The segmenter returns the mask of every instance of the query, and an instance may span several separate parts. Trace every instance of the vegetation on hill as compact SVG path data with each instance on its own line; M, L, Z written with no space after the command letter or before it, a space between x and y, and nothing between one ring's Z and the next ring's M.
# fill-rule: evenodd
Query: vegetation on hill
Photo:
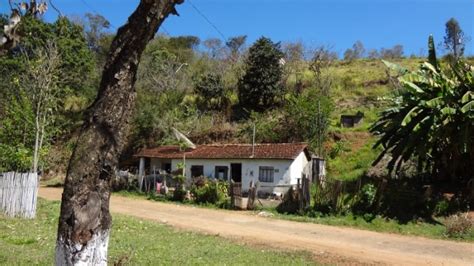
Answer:
M381 160L382 165L372 166L380 152L395 151L394 157L412 162L412 155L430 154L428 150L443 154L446 149L451 150L448 157L460 159L458 165L468 166L470 158L465 151L471 146L472 124L471 110L465 111L472 98L472 78L467 70L460 67L450 67L453 58L439 59L437 65L441 71L432 72L424 57L405 57L401 45L374 51L366 51L361 42L357 42L346 52L344 60L326 47L307 47L302 43L278 43L263 36L253 44L246 44L246 36L236 36L224 41L216 39L201 40L194 36L172 37L158 34L149 44L144 52L137 76L137 102L133 114L131 133L127 147L121 157L124 167L132 166L131 155L140 148L176 143L170 129L174 127L184 132L197 144L220 142L230 143L251 142L254 126L257 142L309 142L312 152L327 158L328 178L351 182L376 176L382 179L388 177L387 166L391 169L395 161ZM33 63L41 64L38 52L49 42L56 49L61 62L51 74L51 87L58 88L47 112L50 118L45 126L43 145L39 153L39 168L48 176L62 176L76 140L83 116L97 93L98 81L113 35L106 31L110 24L102 17L89 14L84 21L78 23L62 18L53 23L32 19L25 20L21 29L22 37L20 46L0 57L0 122L0 170L29 170L35 151L34 94L27 83ZM392 141L404 139L409 131L406 127L396 125L409 124L408 120L437 121L431 125L444 130L430 131L429 135L442 131L444 141L412 141L413 144L429 144L426 150L406 151L415 147L406 145L403 152L398 153ZM409 103L397 113L403 119L396 123L382 112L392 105L394 97L400 96ZM462 57L462 47L450 45L462 35L457 24L452 22L446 40L455 57ZM354 128L343 128L340 124L340 115L363 113L362 123ZM372 149L379 139L368 131L377 120L379 124L372 131L382 132L387 125L398 128L398 134L386 134L378 148ZM411 84L399 80L401 73L388 69L381 59L389 60L391 64L403 66L411 75ZM426 115L417 117L411 110L421 104L439 111L439 116ZM426 79L441 83L446 92L440 100L433 87ZM410 94L403 91L413 83L427 94ZM472 175L469 171L448 169L452 175ZM428 175L434 172L427 169L441 168L429 166L423 173ZM463 143L451 141L455 139L468 139ZM452 120L444 125L445 116ZM472 64L472 59L464 58L465 62ZM413 80L417 74L418 83ZM415 172L404 171L410 175Z

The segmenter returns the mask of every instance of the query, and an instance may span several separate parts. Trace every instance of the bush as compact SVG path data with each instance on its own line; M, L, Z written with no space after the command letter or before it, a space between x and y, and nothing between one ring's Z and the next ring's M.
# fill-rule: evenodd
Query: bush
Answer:
M299 207L298 196L296 190L293 189L293 187L290 187L287 193L284 195L283 200L277 207L276 209L278 213L294 214L298 213Z
M467 213L463 214L459 213L459 214L452 215L447 218L445 222L446 230L446 235L449 237L461 237L461 238L468 234L472 231L474 225L474 221L468 217Z
M351 150L350 146L349 148L349 143L346 141L337 141L334 146L330 149L328 156L332 159L333 159L340 155L341 153L346 152L350 152Z
M357 200L353 207L354 214L355 213L360 214L364 214L364 215L372 212L373 211L373 207L376 197L377 190L375 186L372 184L365 184L360 191L357 196Z
M172 200L175 201L184 202L186 198L187 191L184 188L183 190L183 186L177 186L174 191L173 194Z
M184 185L186 178L186 177L182 175L176 175L178 176L174 176L173 179L175 182L175 191L174 189L172 200L176 201L183 202L185 201L187 192L185 188L184 189Z
M327 177L323 185L314 187L312 192L312 196L314 200L314 210L323 214L345 214L350 211L351 203L353 196L349 193L347 193L350 183L345 181L335 180L337 179L331 179Z
M448 215L450 208L450 204L448 200L444 199L439 201L435 204L433 215L436 216L444 216Z
M199 177L193 180L193 185L191 189L191 193L193 194L195 202L201 204L215 204L216 206L221 205L226 205L225 201L228 197L228 193L227 182L220 181L214 180L209 180L204 177Z

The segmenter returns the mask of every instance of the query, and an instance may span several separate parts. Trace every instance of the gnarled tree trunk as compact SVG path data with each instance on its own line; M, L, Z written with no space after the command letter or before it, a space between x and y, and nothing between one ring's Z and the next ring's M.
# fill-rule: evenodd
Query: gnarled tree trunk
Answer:
M169 14L176 14L175 5L180 4L185 0L141 0L135 12L130 16L127 24L120 28L112 44L103 72L98 96L88 113L69 164L62 200L56 248L56 265L105 265L107 261L107 248L111 225L111 216L109 210L110 188L111 177L114 173L117 163L118 156L127 138L130 117L135 100L134 84L136 79L136 74L141 55L147 44L153 37L161 24Z

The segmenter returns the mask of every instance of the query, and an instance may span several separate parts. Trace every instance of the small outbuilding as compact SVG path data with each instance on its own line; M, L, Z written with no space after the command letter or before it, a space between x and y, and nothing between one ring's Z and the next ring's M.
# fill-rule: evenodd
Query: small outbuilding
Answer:
M360 112L356 112L358 113L354 115L341 115L340 121L341 127L346 128L351 128L356 126L360 124L362 121L364 117L364 113Z

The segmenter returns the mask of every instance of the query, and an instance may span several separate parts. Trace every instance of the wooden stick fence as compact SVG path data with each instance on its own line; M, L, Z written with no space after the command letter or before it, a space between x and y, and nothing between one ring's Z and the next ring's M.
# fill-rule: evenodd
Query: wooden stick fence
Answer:
M38 182L39 182L37 173L21 173L10 172L6 173L0 174L0 209L8 216L13 217L17 216L30 219L35 218L37 201L38 187Z

